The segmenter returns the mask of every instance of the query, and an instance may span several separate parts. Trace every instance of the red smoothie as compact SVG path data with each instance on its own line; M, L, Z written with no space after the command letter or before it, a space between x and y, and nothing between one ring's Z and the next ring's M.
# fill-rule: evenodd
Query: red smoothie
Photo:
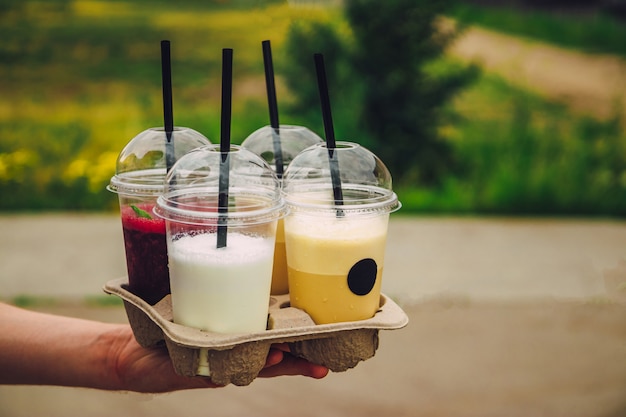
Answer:
M129 282L129 290L153 306L166 295L170 293L170 288L167 251L165 221L152 213L153 205L145 203L122 207L121 213Z

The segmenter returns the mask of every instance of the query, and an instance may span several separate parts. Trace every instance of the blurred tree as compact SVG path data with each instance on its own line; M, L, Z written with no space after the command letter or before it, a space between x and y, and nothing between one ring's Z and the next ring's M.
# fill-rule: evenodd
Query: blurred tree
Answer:
M312 121L317 119L320 108L315 69L313 63L313 54L317 52L324 54L326 61L334 64L327 67L328 82L334 84L329 88L334 91L340 74L336 71L337 65L342 61L345 50L345 46L331 26L318 22L298 21L290 26L287 38L285 65L281 65L286 76L285 80L289 90L295 98L290 104L288 111L295 118L303 120L302 124L309 125L317 125Z
M334 120L339 130L344 129L379 156L389 166L398 182L429 184L435 184L452 165L452 155L447 143L440 138L439 130L446 116L444 105L475 78L477 71L474 67L459 66L443 71L433 71L432 63L441 58L447 46L459 34L456 29L442 30L439 19L453 4L453 0L346 0L345 13L353 37L333 35L332 28L319 25L292 27L287 47L291 62L302 62L312 68L312 56L308 55L306 60L297 60L300 55L328 51L333 55L326 57ZM297 110L310 114L313 103L319 110L319 99L316 95L314 75L303 75L311 72L295 66L287 69L286 80L297 101Z
M366 84L361 120L365 128L374 136L376 143L373 151L395 170L395 174L400 180L430 184L440 179L451 163L450 151L447 145L439 136L438 130L442 122L443 106L475 77L476 71L469 67L459 67L454 71L438 74L427 71L427 64L441 57L449 43L458 33L452 30L442 31L438 19L453 5L451 0L391 0L383 3L375 0L349 0L346 7L346 13L355 36L354 71Z

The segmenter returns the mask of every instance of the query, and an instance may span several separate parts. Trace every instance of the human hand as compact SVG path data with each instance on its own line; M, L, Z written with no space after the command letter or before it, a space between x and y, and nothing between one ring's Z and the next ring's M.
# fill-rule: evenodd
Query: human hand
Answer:
M112 335L112 340L107 359L121 390L151 393L167 392L179 390L218 387L207 378L199 376L193 377L187 377L176 374L173 365L165 348L143 348L136 341L129 326L119 326ZM271 346L264 368L259 372L259 377L265 378L289 375L300 375L319 379L325 377L328 373L328 369L324 366L313 364L303 359L291 355L287 344L276 344Z

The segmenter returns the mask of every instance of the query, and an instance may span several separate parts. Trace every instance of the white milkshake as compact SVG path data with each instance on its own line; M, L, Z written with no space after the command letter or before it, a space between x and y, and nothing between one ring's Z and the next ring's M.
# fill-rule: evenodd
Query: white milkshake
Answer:
M251 236L229 231L227 247L216 249L216 234L212 233L185 236L169 242L169 264L174 322L184 325L208 331L224 333L241 332L256 332L265 330L268 310L274 249L274 236L268 237Z

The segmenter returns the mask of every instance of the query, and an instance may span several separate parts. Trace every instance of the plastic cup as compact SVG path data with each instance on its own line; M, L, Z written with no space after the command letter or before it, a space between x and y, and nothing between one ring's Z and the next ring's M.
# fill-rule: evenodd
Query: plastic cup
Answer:
M343 201L337 203L334 199L327 144L317 144L301 152L290 164L283 179L283 190L289 214L285 219L285 236L291 306L302 309L310 315L316 324L321 324L361 320L373 317L380 306L380 296L389 214L401 207L392 187L392 179L385 165L373 153L357 144L349 142L337 142L336 149L343 194Z
M166 179L166 191L157 201L154 213L166 220L166 224L173 318L175 323L207 331L221 333L258 332L266 329L270 297L270 288L277 220L285 215L285 207L280 190L280 184L273 170L257 155L236 145L231 145L228 153L229 165L228 209L226 213L218 207L220 162L223 155L218 144L195 150L181 158L172 168ZM218 247L218 226L226 227L226 246Z
M163 192L166 173L166 153L171 151L176 159L193 149L211 144L207 138L193 129L175 126L172 137L170 150L166 149L166 134L163 128L156 127L145 130L133 138L124 148L119 155L116 167L116 173L112 178L107 189L118 194L123 232L128 276L128 290L153 305L170 293L165 223L162 219L153 215L153 208L159 195Z
M304 149L315 144L323 142L322 138L306 127L294 125L280 125L279 132L283 170L287 169L290 162ZM274 295L289 293L283 219L278 222L273 268L271 292ZM274 146L274 130L271 126L267 125L250 134L242 143L242 147L251 151L260 156L276 171L276 154Z

